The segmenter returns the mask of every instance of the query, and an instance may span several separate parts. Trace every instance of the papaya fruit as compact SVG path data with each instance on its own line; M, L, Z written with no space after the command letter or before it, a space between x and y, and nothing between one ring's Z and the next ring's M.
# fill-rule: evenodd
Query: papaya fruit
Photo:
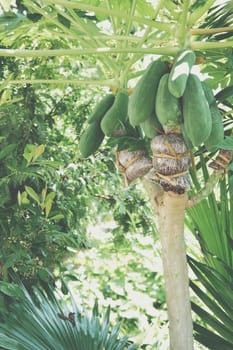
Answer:
M211 132L209 136L205 141L204 144L208 152L214 152L218 150L218 144L222 142L224 138L224 128L220 111L218 108L214 95L212 88L205 82L202 82L202 86L210 109L212 120L212 128Z
M180 104L180 100L171 94L168 88L169 73L165 73L160 80L156 97L155 104L155 110L159 121L163 126L172 127L180 125L180 124L182 120L182 116Z
M112 105L114 101L115 97L114 94L107 94L100 100L87 120L89 124L90 124L95 121L100 122L108 110Z
M129 102L129 107L128 112L129 116L129 120L132 126L136 126L143 122L148 118L153 115L155 108L155 99L160 79L163 75L169 71L168 63L159 59L152 62L148 67L145 72L137 83L134 90L130 97Z
M90 156L91 154L95 153L101 144L103 140L105 135L104 134L100 127L100 123L98 121L94 121L94 122L90 124L81 136L79 143L79 149L81 153L82 157L86 158Z
M181 133L185 144L187 148L187 149L191 150L193 147L191 140L187 137L184 126L183 122L180 127Z
M122 129L124 129L124 125L127 119L128 115L128 106L129 98L127 92L123 90L119 90L119 91L116 96L113 104L104 116L102 120L100 125L102 130L106 136L112 136L118 131Z
M187 83L182 99L183 116L184 122L184 127L185 133L190 140L193 146L198 146L204 142L210 135L212 127L212 119L210 109L204 93L200 79L195 74L190 74L188 78Z
M151 139L156 136L162 133L163 131L163 130L162 126L158 120L157 116L154 114L153 114L142 123L141 122L140 126L142 129L145 136Z
M214 152L219 149L218 144L219 144L223 141L224 137L224 128L221 114L217 106L210 106L210 110L212 119L212 128L211 132L209 136L205 141L204 144L208 152Z
M212 88L204 81L201 82L204 93L207 101L209 105L210 106L216 104L216 102Z
M196 58L196 57L195 53L191 50L184 50L177 56L172 67L169 75L168 86L170 93L177 98L181 97L183 95L191 69L195 62Z

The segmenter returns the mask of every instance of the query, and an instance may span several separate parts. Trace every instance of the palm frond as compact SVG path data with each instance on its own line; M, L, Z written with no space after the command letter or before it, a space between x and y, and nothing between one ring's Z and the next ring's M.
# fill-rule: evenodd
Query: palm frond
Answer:
M76 350L133 350L137 349L137 345L132 343L130 346L128 337L120 337L120 326L118 325L111 327L110 322L110 309L109 307L103 317L99 311L97 301L94 306L91 315L84 309L80 310L72 297L70 306L61 301L54 292L50 291L49 296L39 289L35 287L32 296L22 285L23 296L19 302L14 302L9 309L9 313L5 315L4 320L0 325L0 345L9 350L14 350L18 349L27 350L61 350L65 349Z
M218 28L229 27L233 26L233 1L231 0L224 0L220 3L216 5L215 5L209 10L208 15L205 19L205 21L202 25L201 27L204 28ZM212 38L216 40L221 40L226 39L233 36L233 31L229 31L231 32L224 32L220 34L212 33L214 34L207 34L207 37Z
M219 261L223 262L232 268L233 266L233 251L231 247L231 242L233 237L232 214L232 207L230 203L232 202L233 194L231 188L232 177L229 173L228 177L221 180L219 186L220 192L219 194L211 193L208 198L204 199L198 204L188 210L186 217L186 224L191 231L195 235L199 242L205 258L205 262L210 266L218 270L230 279L232 280L232 277L223 269L222 265ZM199 164L201 168L205 182L209 179L209 173L206 163L206 159L201 155ZM198 183L196 174L192 173L193 181L197 189ZM219 259L215 259L216 255Z
M197 304L193 302L192 307L193 311L200 317L200 320L195 322L194 327L196 339L208 348L213 350L222 349L227 350L233 348L233 325L232 314L233 310L231 306L233 302L233 297L232 293L233 283L228 280L223 274L212 268L189 257L188 260L190 266L197 278L198 282L194 283L192 280L190 284L192 289L204 307L200 306L200 302ZM233 275L233 269L222 262L222 268Z

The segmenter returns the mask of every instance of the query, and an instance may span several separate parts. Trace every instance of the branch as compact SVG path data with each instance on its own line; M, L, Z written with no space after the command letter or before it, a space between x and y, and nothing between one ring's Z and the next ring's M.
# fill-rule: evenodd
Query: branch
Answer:
M65 56L92 55L99 56L115 54L120 53L135 53L144 55L145 54L171 55L174 56L179 52L179 47L174 47L140 48L114 48L102 47L95 49L79 49L75 48L71 49L38 50L11 49L0 49L0 56L9 57L44 57Z
M184 0L183 10L180 17L180 26L178 36L179 43L181 47L184 47L186 43L187 33L187 29L188 13L190 2L190 0L186 0L185 2Z
M233 26L229 26L227 27L211 28L205 28L207 29L199 28L191 30L191 35L204 35L220 33L228 32L232 32L233 30Z
M188 209L200 203L200 202L211 194L215 186L218 182L219 180L222 176L224 172L223 170L218 170L220 171L214 171L210 176L204 187L197 193L195 194L190 197L189 198L187 202L186 209Z
M67 8L74 8L103 15L119 17L119 18L124 19L131 20L135 22L139 23L143 25L148 25L152 27L156 27L157 29L169 32L170 32L175 28L170 23L166 23L152 20L145 18L137 16L128 15L128 14L123 12L109 9L103 7L99 7L72 1L60 0L56 0L56 5L60 5L63 6ZM43 0L44 3L50 4L54 5L54 0Z
M81 86L85 85L100 86L109 86L109 87L118 85L117 81L113 79L105 80L79 80L71 79L73 80L65 79L19 79L17 80L11 80L7 83L10 84L54 84L59 85L57 84L68 85L77 85Z
M88 35L88 40L82 36L78 35L78 41L91 49L94 47L97 48L98 46L102 46L102 44L98 44L98 42L93 38L89 32L86 27L87 27L84 22L79 20L80 18L74 13L76 21L68 14L66 12L62 12L58 10L57 9L57 13L66 18L75 27L73 28L78 28L79 31L81 26L81 31L87 35ZM54 28L60 28L61 32L60 35L63 37L64 34L71 36L71 37L76 43L77 39L77 36L76 29L74 33L70 28L68 28L65 26L60 22L47 13L44 9L40 7L36 4L31 4L31 0L24 0L25 4L26 5L31 7L34 11L40 13L46 20L47 18L48 23L54 23L52 24L56 27ZM113 67L113 63L108 60L108 58L106 58L107 62L106 65L111 68ZM57 32L56 35L57 37Z
M144 43L148 38L151 31L151 26L148 26L143 35L140 39L138 43L137 44L137 48L142 48L142 47ZM128 62L125 68L123 73L121 74L127 75L131 67L140 57L141 56L136 56L138 57L132 57ZM157 5L155 10L154 17L155 18L157 17L161 8L163 4L163 0L160 0ZM158 43L157 42L158 46L160 46L164 43L162 42ZM154 45L156 45L155 42Z
M215 49L226 48L233 47L233 41L214 41L215 42L208 41L203 42L201 41L195 41L191 43L191 49L196 50L208 50Z

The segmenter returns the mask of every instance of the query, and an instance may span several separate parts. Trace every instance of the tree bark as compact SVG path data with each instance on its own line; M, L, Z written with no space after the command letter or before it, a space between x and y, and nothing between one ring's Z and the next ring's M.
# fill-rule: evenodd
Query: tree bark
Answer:
M158 211L159 229L162 251L163 269L164 275L169 324L170 350L193 350L193 330L189 289L189 283L184 236L184 217L187 200L187 194L178 194L171 192L164 192L160 198L159 196Z
M170 346L170 350L194 350L193 339L193 329L189 289L189 283L185 245L184 236L184 220L185 210L187 203L187 194L177 194L173 192L159 191L157 185L147 181L143 180L144 187L150 199L152 205L158 218L159 230L161 244L162 254L163 269L165 284L166 298L168 313Z

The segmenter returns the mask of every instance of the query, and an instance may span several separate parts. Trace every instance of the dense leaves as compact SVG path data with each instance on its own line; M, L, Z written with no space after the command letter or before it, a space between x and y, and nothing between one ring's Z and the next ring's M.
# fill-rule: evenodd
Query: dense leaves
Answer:
M120 326L110 327L110 307L103 317L99 311L97 302L94 306L90 316L85 309L81 310L73 299L71 303L63 303L57 295L50 290L48 295L40 290L35 288L30 296L24 286L20 285L22 293L18 301L11 304L7 313L3 316L4 320L0 324L0 343L5 349L14 350L21 348L26 350L63 349L109 350L113 349L124 350L135 350L138 346L129 342L127 337L120 337Z
M221 348L222 349L231 349L233 345L232 320L231 314L232 312L231 308L232 302L232 268L218 259L218 264L222 264L222 269L226 274L221 273L205 264L200 263L190 258L189 263L199 282L191 282L192 289L204 304L205 308L200 307L197 303L192 304L193 311L200 317L200 321L197 321L194 326L196 339L201 343L205 345L212 350ZM225 278L225 274L230 277L229 278Z

